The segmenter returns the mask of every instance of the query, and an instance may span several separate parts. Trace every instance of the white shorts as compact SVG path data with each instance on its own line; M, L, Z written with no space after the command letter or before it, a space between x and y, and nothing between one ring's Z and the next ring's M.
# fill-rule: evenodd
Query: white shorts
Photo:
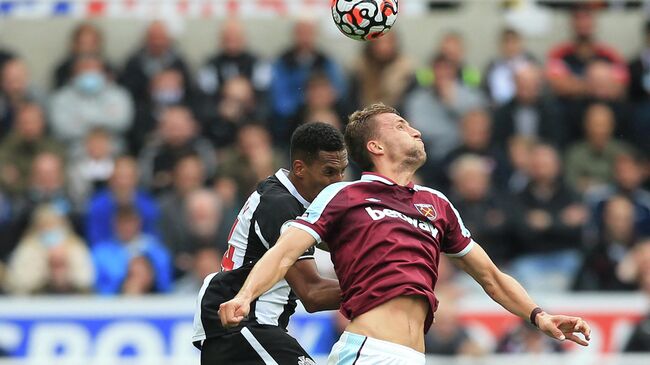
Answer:
M408 347L352 333L345 331L334 345L328 358L327 365L425 365L425 355L422 353Z

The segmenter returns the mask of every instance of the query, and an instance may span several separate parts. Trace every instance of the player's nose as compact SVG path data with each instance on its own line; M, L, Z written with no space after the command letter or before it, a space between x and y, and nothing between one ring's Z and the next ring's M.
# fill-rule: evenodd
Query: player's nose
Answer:
M412 127L408 127L411 129L411 133L414 138L421 138L421 132L418 130Z

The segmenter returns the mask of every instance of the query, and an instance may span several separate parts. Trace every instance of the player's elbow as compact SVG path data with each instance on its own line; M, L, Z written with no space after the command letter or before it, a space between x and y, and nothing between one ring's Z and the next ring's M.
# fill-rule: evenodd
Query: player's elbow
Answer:
M308 313L314 313L319 311L320 310L317 304L310 302L302 301L303 305L305 309Z
M319 302L315 295L313 293L309 292L304 295L304 296L300 298L303 305L305 309L308 313L313 313L322 310Z

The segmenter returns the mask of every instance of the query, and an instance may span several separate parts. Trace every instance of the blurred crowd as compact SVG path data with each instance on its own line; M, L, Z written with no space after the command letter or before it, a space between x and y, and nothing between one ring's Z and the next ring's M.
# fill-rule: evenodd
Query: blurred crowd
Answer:
M215 53L196 71L190 69L164 22L149 23L139 48L121 65L109 63L102 49L106 35L91 23L80 23L70 36L69 51L52 72L50 88L39 87L31 82L27 56L0 49L0 284L5 295L89 293L138 295L148 293L197 293L204 276L219 269L229 230L242 203L258 182L288 163L287 148L292 131L302 123L322 121L344 129L347 115L356 108L378 101L395 106L422 135L428 152L428 163L420 170L418 181L447 193L473 235L497 263L533 291L650 291L650 21L643 29L645 43L633 60L625 60L614 47L596 38L597 14L581 7L570 13L572 32L563 43L553 46L544 60L536 58L526 49L526 41L515 29L503 29L490 64L484 71L466 62L462 35L450 31L432 49L430 63L420 68L401 50L399 35L393 31L377 41L366 43L354 62L344 68L317 46L317 25L304 19L293 24L290 47L272 60L260 58L247 46L245 31L237 20L224 21L219 31ZM456 330L452 315L440 315L429 347L447 351L481 351ZM560 351L524 326L498 346L503 352L516 352L531 346ZM454 269L450 268L442 287L454 281ZM360 173L352 165L349 179Z

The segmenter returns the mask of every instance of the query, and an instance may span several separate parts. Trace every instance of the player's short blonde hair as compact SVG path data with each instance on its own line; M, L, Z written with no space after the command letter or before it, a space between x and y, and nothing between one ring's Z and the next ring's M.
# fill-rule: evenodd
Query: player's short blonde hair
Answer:
M364 171L369 171L373 169L374 165L367 150L366 145L369 140L376 137L375 116L386 113L391 113L398 114L396 109L381 103L376 103L355 112L349 116L349 121L345 130L345 141L350 158Z

